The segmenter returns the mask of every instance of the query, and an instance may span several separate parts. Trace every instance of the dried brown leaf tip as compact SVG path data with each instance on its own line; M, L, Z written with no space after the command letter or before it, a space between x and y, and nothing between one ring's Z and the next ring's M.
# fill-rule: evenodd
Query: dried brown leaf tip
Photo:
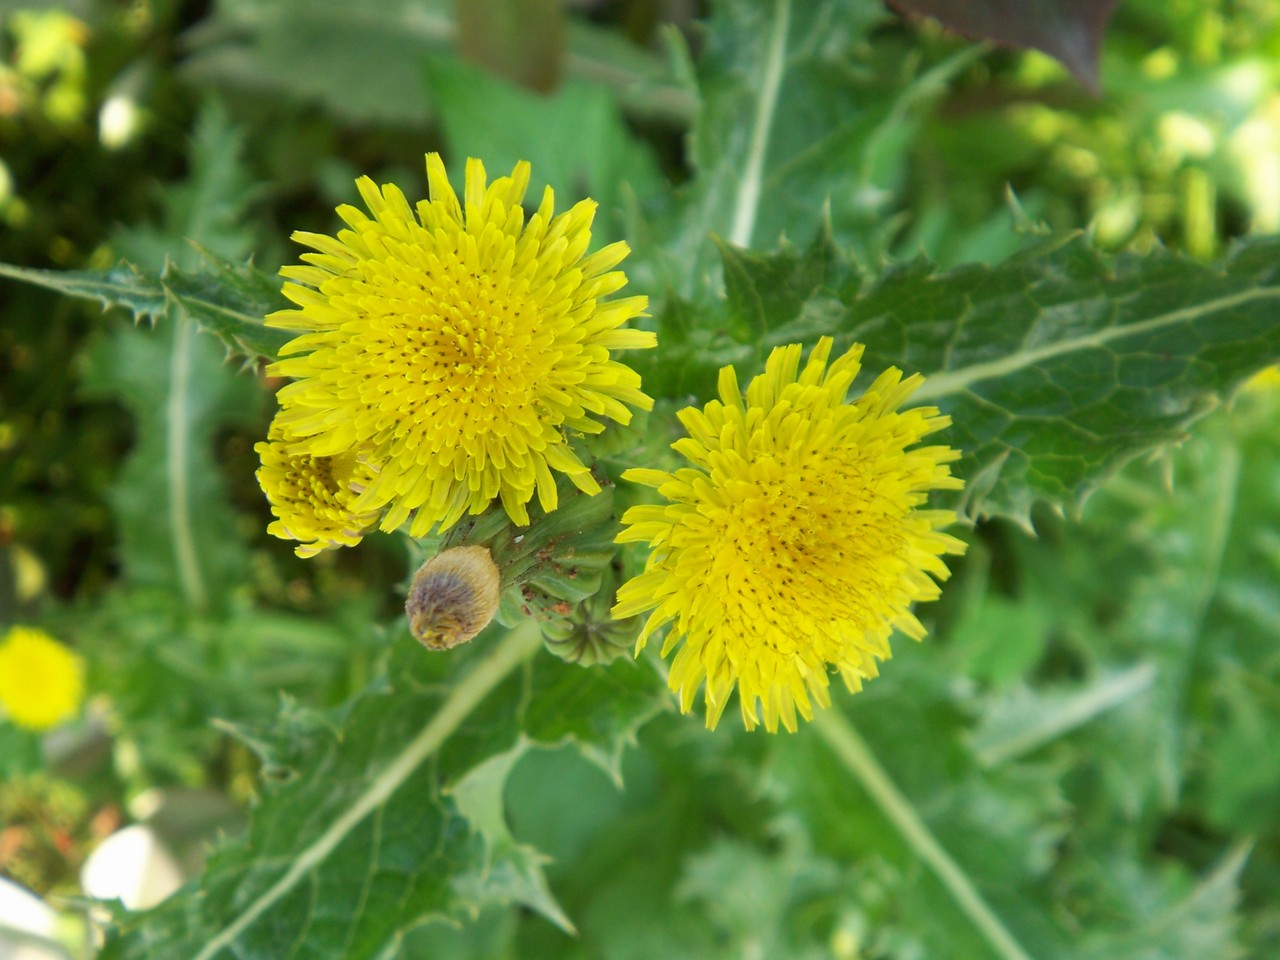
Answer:
M491 621L498 608L500 592L500 572L486 547L468 546L448 549L425 563L415 575L406 600L406 612L411 630L416 639L430 650L446 650L470 641Z

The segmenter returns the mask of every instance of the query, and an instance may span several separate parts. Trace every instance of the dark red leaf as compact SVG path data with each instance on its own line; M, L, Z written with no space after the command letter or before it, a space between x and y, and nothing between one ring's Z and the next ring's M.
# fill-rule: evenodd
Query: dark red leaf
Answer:
M890 5L907 14L932 17L950 29L973 38L990 39L1009 46L1038 49L1058 59L1089 89L1097 91L1099 50L1107 22L1118 0L958 0L889 0Z

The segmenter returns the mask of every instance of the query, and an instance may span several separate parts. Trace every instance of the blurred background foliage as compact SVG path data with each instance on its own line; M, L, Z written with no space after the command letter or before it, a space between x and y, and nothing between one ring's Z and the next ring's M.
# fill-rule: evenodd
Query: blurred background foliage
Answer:
M1054 956L1136 958L1272 957L1280 947L1280 478L1280 390L1261 384L1203 422L1182 448L1127 469L1090 500L1079 521L1039 511L1029 532L1001 520L979 525L923 647L900 642L886 671L847 710L895 779L1019 937ZM601 201L598 235L633 242L635 286L660 298L668 276L659 247L681 249L672 197L693 185L706 148L686 137L700 104L692 77L735 36L702 29L709 5L688 0L574 2L277 0L5 2L0 10L0 261L38 267L106 267L122 257L151 269L197 256L190 244L272 270L291 258L291 229L329 230L360 172L423 193L422 152L481 156L495 172L524 157L563 202L590 195ZM257 788L258 758L226 728L267 726L283 702L334 707L363 687L385 655L409 558L391 537L305 563L264 533L268 512L252 477L273 386L225 364L222 346L178 322L149 331L35 287L0 285L0 624L39 623L87 658L90 698L84 720L45 738L0 722L0 871L46 896L75 894L86 851L125 821L164 823L175 849L193 854L215 828L235 830ZM1108 32L1096 99L1046 55L969 45L926 22L905 22L873 4L852 4L859 42L812 73L812 107L778 122L837 130L831 155L794 161L795 197L777 188L755 245L768 249L789 226L787 206L829 196L832 228L869 269L922 252L944 265L1004 258L1037 232L1085 229L1102 249L1147 249L1158 243L1211 259L1236 236L1280 230L1280 0L1123 0ZM512 833L553 857L547 875L580 938L511 908L457 930L427 926L410 935L407 956L978 958L988 948L815 737L763 739L665 714L646 726L624 760L625 792L571 749L538 752L518 764L508 790ZM178 470L190 480L189 543L157 512ZM723 0L714 15L746 31L755 3Z

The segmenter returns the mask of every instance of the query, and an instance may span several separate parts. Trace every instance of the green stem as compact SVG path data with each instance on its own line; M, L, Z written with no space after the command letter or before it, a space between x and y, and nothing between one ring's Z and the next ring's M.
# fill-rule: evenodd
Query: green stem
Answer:
M820 735L853 776L860 782L886 817L892 822L915 855L931 869L959 907L1002 960L1030 960L1029 956L1020 946L983 899L969 878L934 837L909 801L897 788L865 742L845 717L834 709L828 709L815 716L814 725Z

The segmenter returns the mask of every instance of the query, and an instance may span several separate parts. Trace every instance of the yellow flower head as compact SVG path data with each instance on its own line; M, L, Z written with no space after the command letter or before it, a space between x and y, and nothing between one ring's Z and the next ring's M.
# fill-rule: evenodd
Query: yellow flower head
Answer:
M269 501L276 520L268 526L267 532L279 538L300 541L294 552L305 559L327 549L358 544L366 530L377 522L378 514L372 511L356 512L351 504L373 479L373 471L357 451L352 450L330 457L291 453L289 441L274 422L268 440L254 445L262 464L256 476Z
M757 726L759 700L767 730L796 729L796 712L811 720L814 703L829 706L828 667L835 666L852 692L877 673L877 661L890 657L888 638L894 627L919 640L926 630L910 611L912 602L935 599L948 571L940 555L963 552L964 543L939 531L956 519L952 511L918 509L931 489L958 489L962 484L947 467L959 454L944 445L905 449L951 421L934 408L896 409L924 380L890 368L851 404L844 397L859 370L862 346L857 344L827 367L833 340L822 337L802 371L800 344L776 348L742 395L732 366L720 370L719 400L678 414L690 435L672 446L693 464L675 472L632 468L623 477L656 488L667 504L632 506L617 541L646 541L652 548L645 572L621 586L613 615L618 618L652 610L639 639L638 650L658 627L671 623L662 655L679 646L668 680L686 713L705 679L707 727L715 727L736 683L746 729Z
M514 522L528 524L527 505L535 492L545 511L558 504L553 470L565 473L579 489L593 494L600 489L568 443L569 432L598 433L604 428L597 416L629 423L632 407L651 408L636 371L611 358L611 351L653 347L654 334L622 327L648 307L646 297L604 300L627 283L617 266L630 251L619 241L587 256L596 204L588 199L555 217L550 187L527 224L521 205L531 173L527 162L489 185L480 160L467 160L464 201L460 204L438 155L426 156L430 198L411 208L400 189L361 178L357 186L372 216L346 204L337 211L350 228L332 237L299 231L293 238L315 250L301 256L307 265L286 267L284 294L298 306L268 316L270 325L307 331L287 344L270 372L296 379L280 391L280 422L290 454L334 458L361 449L377 473L350 506L354 512L383 511L381 529L395 530L413 515L411 535L452 526L465 512L481 513L497 496Z
M82 658L41 630L13 625L0 641L0 705L12 722L33 730L48 729L75 717L84 698L84 670Z

